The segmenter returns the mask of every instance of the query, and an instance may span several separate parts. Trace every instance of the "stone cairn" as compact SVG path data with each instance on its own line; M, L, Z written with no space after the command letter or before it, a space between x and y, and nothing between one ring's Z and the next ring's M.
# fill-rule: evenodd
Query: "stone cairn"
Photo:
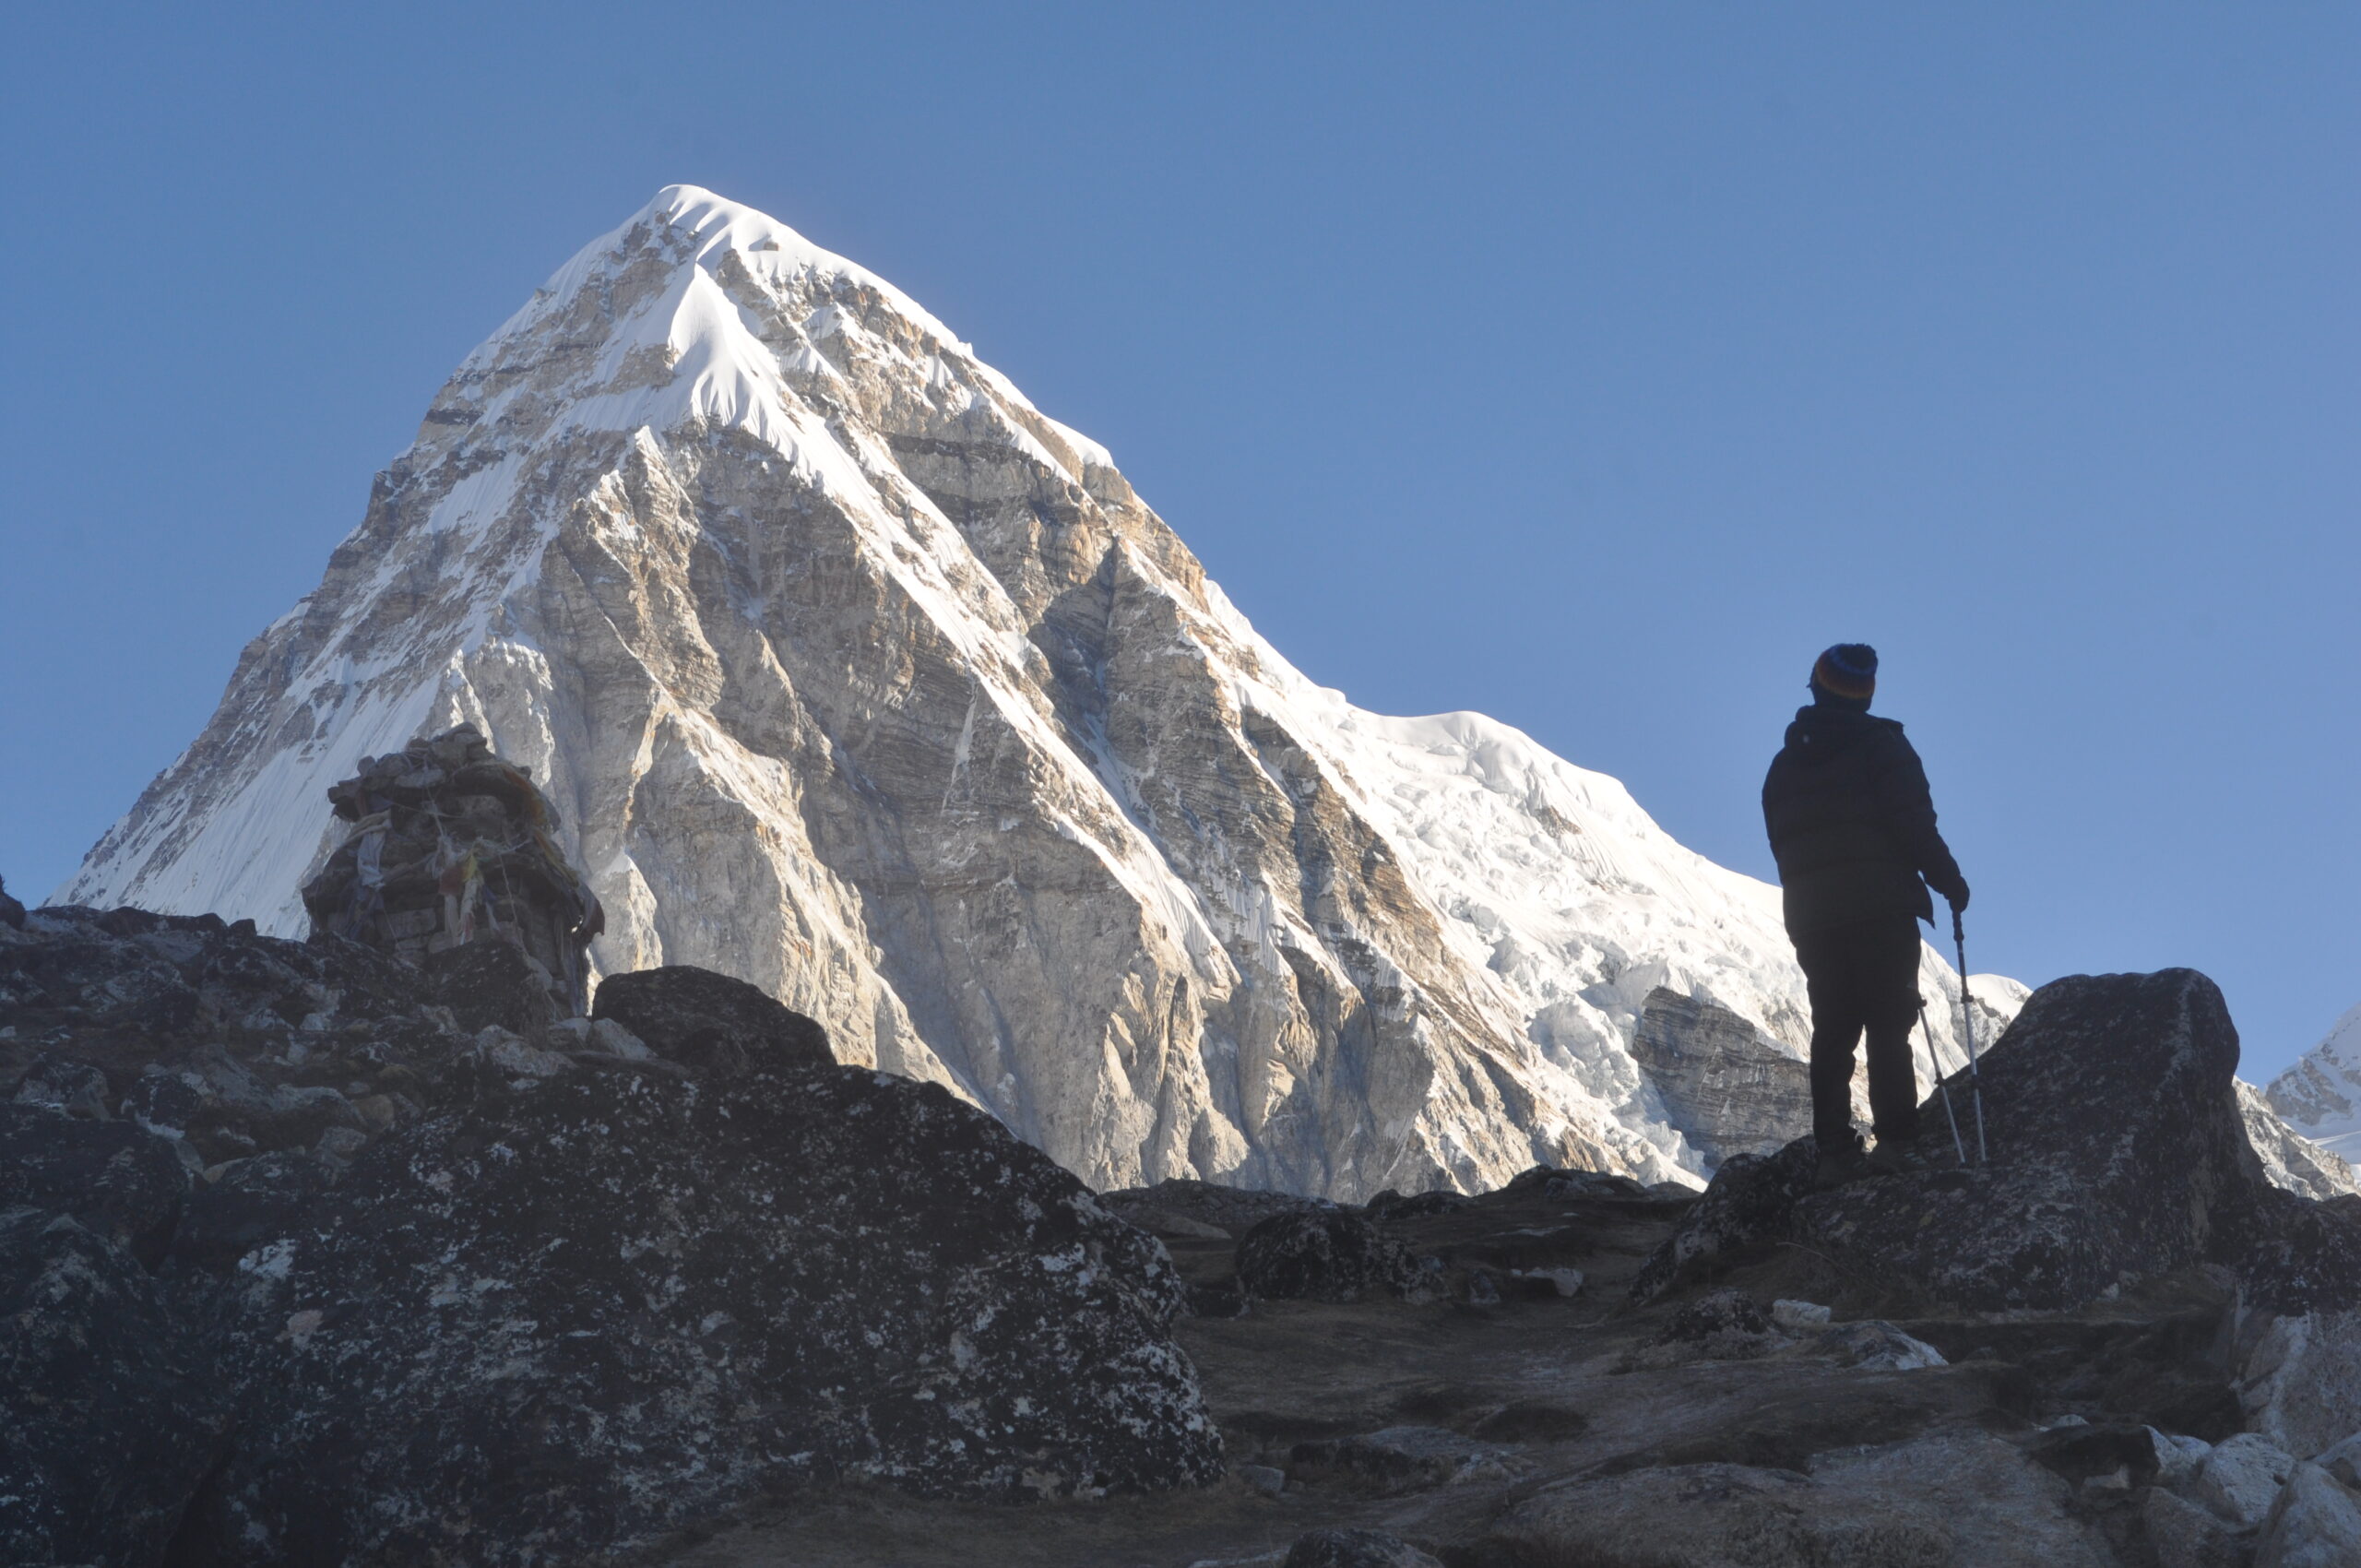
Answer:
M585 1014L588 975L586 945L604 929L603 909L552 837L559 817L524 769L495 757L479 731L464 725L411 742L400 752L362 760L357 776L332 786L327 794L337 815L354 825L352 834L302 892L314 932L347 936L418 966L431 956L478 942L505 942L521 950L543 977L563 1017Z

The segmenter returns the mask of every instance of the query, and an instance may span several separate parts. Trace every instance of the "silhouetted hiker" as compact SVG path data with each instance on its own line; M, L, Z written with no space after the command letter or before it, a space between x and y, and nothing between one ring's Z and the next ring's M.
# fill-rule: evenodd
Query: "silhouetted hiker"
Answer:
M1878 662L1873 647L1840 643L1819 656L1809 681L1814 702L1797 712L1762 787L1765 823L1782 882L1786 922L1806 976L1813 1021L1809 1075L1821 1180L1840 1181L1873 1169L1894 1172L1922 1167L1927 1158L1917 1149L1917 1099L1909 1033L1919 1004L1916 986L1920 944L1916 921L1934 920L1929 886L1964 911L1970 891L1938 828L1923 766L1897 721L1869 716ZM1851 1119L1850 1092L1856 1048L1865 1029L1876 1153L1867 1156Z

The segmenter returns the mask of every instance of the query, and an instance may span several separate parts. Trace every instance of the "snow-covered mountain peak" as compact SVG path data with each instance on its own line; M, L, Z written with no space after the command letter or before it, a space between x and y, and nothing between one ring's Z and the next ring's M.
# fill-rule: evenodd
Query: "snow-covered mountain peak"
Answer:
M1774 890L1680 847L1620 787L1480 714L1384 718L1308 679L1256 634L1098 445L1052 420L898 290L753 209L680 185L579 254L453 374L310 596L249 646L208 730L95 849L60 899L251 916L280 934L303 929L296 889L336 840L325 787L423 731L469 721L540 780L611 921L594 956L605 972L675 961L741 975L824 1022L844 1055L944 1082L1100 1186L1187 1175L1359 1197L1383 1187L1491 1186L1537 1160L1691 1181L1721 1155L1790 1132L1808 1015ZM1938 1005L1928 1060L1957 1066L1957 979L1928 951L1921 986ZM1748 1063L1738 1094L1684 1029ZM1978 978L1978 1007L2005 1016L2023 990Z

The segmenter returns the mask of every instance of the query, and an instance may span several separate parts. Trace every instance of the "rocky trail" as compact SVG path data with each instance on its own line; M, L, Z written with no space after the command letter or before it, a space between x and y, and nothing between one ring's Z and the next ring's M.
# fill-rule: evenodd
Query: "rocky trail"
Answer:
M2210 1443L2240 1431L2239 1399L2219 1353L2236 1292L2222 1275L2200 1268L2079 1311L1880 1318L1910 1304L1880 1281L1793 1243L1643 1309L1629 1302L1631 1286L1691 1204L1593 1181L1543 1181L1386 1221L1413 1254L1440 1261L1418 1301L1379 1290L1349 1302L1255 1299L1240 1315L1191 1317L1177 1327L1225 1440L1230 1472L1203 1492L1008 1509L858 1491L757 1508L667 1561L706 1568L795 1563L838 1568L1028 1562L1049 1568L1286 1562L1296 1540L1323 1530L1380 1531L1451 1565L1806 1563L2146 1564L2158 1464L2146 1427ZM1201 1234L1235 1197L1173 1185L1115 1205L1157 1228L1201 1302L1217 1312L1236 1290L1236 1240ZM1831 1324L1730 1329L1725 1321L1732 1289L1762 1306L1799 1300L1830 1309ZM1833 1555L1814 1543L1814 1519L1894 1554ZM2157 1528L2211 1539L2206 1524L2167 1516ZM1564 1271L1580 1272L1578 1294L1559 1294ZM1794 1542L1764 1541L1793 1520Z

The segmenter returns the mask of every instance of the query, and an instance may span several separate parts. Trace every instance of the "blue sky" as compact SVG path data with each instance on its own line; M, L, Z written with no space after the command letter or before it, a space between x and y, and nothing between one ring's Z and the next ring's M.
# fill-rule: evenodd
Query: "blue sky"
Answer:
M754 204L898 282L1056 416L1101 440L1260 627L1305 671L1382 711L1486 710L1626 783L1671 831L1725 863L1769 875L1755 793L1814 651L1842 637L1883 650L1882 707L1910 723L1975 897L1973 962L2023 978L2190 964L2225 984L2256 1076L2276 1071L2361 996L2356 474L2361 10L2335 6L1666 5L1641 6L789 6L13 8L0 26L0 876L41 896L204 722L243 642L309 588L448 370L569 254L676 180Z

